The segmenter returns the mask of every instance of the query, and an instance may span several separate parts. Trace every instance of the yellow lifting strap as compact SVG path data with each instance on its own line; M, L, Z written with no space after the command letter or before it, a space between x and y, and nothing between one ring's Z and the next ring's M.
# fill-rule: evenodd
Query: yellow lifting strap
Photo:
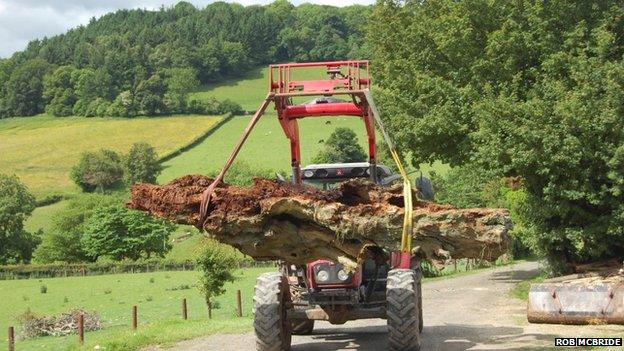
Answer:
M366 89L363 91L375 121L385 140L390 150L392 156L403 179L404 213L404 217L401 244L401 252L411 252L412 236L412 230L413 226L412 219L413 203L411 182L403 165L394 144L385 129L378 110L375 104L370 90Z

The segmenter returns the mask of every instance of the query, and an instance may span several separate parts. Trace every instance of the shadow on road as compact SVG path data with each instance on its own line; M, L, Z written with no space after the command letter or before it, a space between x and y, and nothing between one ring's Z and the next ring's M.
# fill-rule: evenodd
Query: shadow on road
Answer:
M501 327L489 325L472 326L457 324L439 326L425 327L422 336L422 351L457 351L487 349L492 350L543 350L544 346L551 345L554 341L555 335L535 334L523 334L523 329L518 327ZM374 351L387 349L386 332L385 326L373 326L369 327L339 328L329 328L316 331L311 337L312 341L292 345L292 351L349 350ZM535 346L537 341L543 345Z
M496 271L492 273L491 280L508 282L513 283L519 282L525 280L531 279L539 274L539 268L534 269L520 270L512 270L496 272Z

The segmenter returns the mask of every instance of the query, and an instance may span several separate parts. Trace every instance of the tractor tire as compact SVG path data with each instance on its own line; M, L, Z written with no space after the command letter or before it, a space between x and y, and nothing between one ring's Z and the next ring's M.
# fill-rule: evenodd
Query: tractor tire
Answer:
M388 273L386 290L388 335L389 350L396 351L420 351L420 322L418 277L416 271L409 269L393 269Z
M255 285L253 303L254 325L254 329L256 337L256 351L289 351L291 344L291 327L290 322L287 317L287 309L290 304L290 295L289 286L286 277L279 273L265 273L259 276Z
M311 334L314 328L315 322L314 320L293 320L291 321L292 333L294 335L307 335Z

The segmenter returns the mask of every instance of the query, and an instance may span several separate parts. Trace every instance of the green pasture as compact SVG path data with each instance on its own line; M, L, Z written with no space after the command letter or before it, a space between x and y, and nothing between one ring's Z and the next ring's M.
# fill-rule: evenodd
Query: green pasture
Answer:
M223 125L200 144L184 153L164 163L164 169L159 178L159 182L165 182L186 174L205 174L212 171L220 170L249 121L250 117L235 117ZM290 148L289 143L280 126L274 113L269 113L262 118L255 127L238 156L236 161L242 161L255 168L270 169L283 172L288 171L290 167ZM328 118L320 117L301 120L299 124L301 139L301 152L303 164L307 164L323 145L323 140L327 139L334 129L338 127L349 127L357 133L362 144L365 138L364 124L358 119L353 117Z
M208 334L212 332L236 332L251 329L251 302L256 276L274 268L251 268L236 271L237 281L226 285L227 293L217 299L219 308L213 311L213 319L208 322L206 306L195 286L198 275L197 271L182 271L41 279L0 281L0 330L6 330L11 324L19 330L18 323L15 318L29 309L38 315L54 315L75 308L83 308L88 311L96 312L102 317L104 330L87 333L85 349L93 350L96 344L107 350L131 350L153 343L178 340ZM77 337L73 335L66 337L46 337L17 341L16 350L67 350L78 349ZM239 288L242 292L244 318L236 317L235 293ZM136 333L131 332L131 308L134 304L138 306L139 328ZM181 301L187 298L189 321L181 321ZM41 294L41 286L47 286L47 293Z
M161 156L187 144L203 133L221 118L215 117L192 115L182 115L169 117L113 118L57 117L40 115L36 117L0 119L0 169L5 173L18 175L37 197L53 193L70 193L78 191L69 178L70 169L77 161L81 152L106 148L125 153L134 142L145 141L153 145Z
M53 204L35 208L31 216L26 220L24 224L26 230L30 232L34 232L41 229L45 232L51 229L53 222L53 216L58 212L64 209L67 205L69 201L61 201Z
M216 83L203 86L197 91L191 94L190 98L195 99L204 100L212 97L218 100L229 99L238 103L247 111L255 111L267 95L269 88L269 71L268 66L253 68L241 77L232 78ZM306 80L325 79L327 76L323 67L318 68L304 68L298 71L293 70L291 80ZM268 111L270 111L274 108L271 106Z

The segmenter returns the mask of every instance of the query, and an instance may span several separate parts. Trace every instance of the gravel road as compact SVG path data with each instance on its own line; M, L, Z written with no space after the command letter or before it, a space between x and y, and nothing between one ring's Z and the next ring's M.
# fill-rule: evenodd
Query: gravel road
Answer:
M538 264L534 262L522 262L514 265L448 279L426 282L423 287L424 329L422 335L422 350L458 351L463 350L542 350L547 347L552 347L554 338L560 336L623 336L624 326L583 326L531 325L526 322L526 303L508 296L509 289L518 281L532 277L538 273ZM304 336L293 336L292 351L349 350L375 351L386 349L386 329L385 320L359 320L336 326L324 322L318 323L312 335ZM254 350L254 333L217 335L181 342L170 350L181 351L217 350L224 351Z

